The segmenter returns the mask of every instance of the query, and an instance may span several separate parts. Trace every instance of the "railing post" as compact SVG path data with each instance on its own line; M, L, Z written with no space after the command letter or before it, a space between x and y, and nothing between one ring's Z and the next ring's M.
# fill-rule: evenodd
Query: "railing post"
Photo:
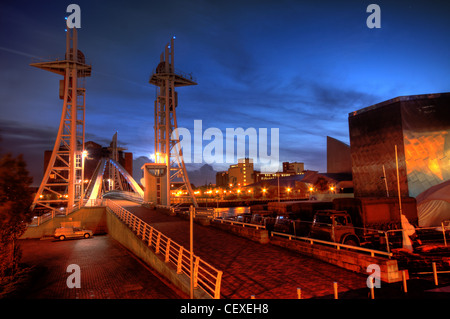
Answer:
M386 244L387 252L390 253L389 240L388 233L386 230L385 234Z
M153 228L153 227L150 227L150 231L149 236L148 246L152 247L151 246L152 244Z
M143 229L142 232L141 237L144 241L145 238L145 236L147 225L147 223L144 223Z
M197 288L198 284L198 275L199 263L200 259L199 257L195 257L194 266L194 289Z
M337 282L333 282L334 298L334 299L338 299L338 284Z
M160 240L161 234L162 233L158 232L158 233L156 244L155 251L158 255L160 248Z
M218 271L216 279L216 282L214 295L214 299L220 299L221 281L222 276L223 272L222 271Z
M434 262L433 261L432 266L433 272L434 282L437 287L438 284L438 278L437 274L436 263Z
M172 239L168 238L165 252L165 261L166 263L169 262L170 252L170 246L171 240Z
M179 253L178 252L177 268L177 274L181 274L182 270L182 264L183 250L183 246L180 246Z
M402 274L403 288L405 293L407 293L407 286L406 273L404 269L402 272Z

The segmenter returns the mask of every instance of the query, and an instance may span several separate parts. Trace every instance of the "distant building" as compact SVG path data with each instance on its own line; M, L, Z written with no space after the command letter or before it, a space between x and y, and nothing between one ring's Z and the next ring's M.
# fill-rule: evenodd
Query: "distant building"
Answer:
M226 188L229 186L229 178L228 171L222 171L216 173L216 185L217 187Z
M90 180L92 177L98 164L102 157L111 157L111 147L103 147L99 144L92 141L87 141L89 142L85 142L85 149L87 152L87 157L85 158L84 171L84 180ZM118 151L119 158L119 162L126 171L131 175L133 174L133 154L130 152L124 152L125 148L119 148ZM47 150L44 153L44 174L47 167L51 157L53 151ZM107 169L104 174L108 175Z
M228 170L228 174L229 184L232 184L234 186L245 186L254 183L255 179L254 173L253 160L248 158L238 159L238 164L231 165Z
M350 146L338 140L331 137L327 136L327 173L351 173L352 171L351 153Z
M376 104L349 114L349 123L352 169L355 197L364 197L387 196L397 196L397 185L395 147L397 145L398 153L400 192L403 197L415 197L433 186L450 179L450 93L402 96Z
M293 163L287 162L283 162L283 173L288 173L298 175L303 173L304 171L304 163L298 162L291 162Z
M287 172L266 173L262 173L258 171L256 171L255 176L256 177L255 180L256 184L258 182L271 180L279 178L286 177L296 175L298 175L291 172L287 173Z

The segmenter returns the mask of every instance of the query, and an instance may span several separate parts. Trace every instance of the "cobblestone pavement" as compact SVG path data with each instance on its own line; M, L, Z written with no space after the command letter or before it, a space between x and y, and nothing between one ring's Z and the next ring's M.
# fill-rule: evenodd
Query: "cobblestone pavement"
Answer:
M297 298L297 288L301 288L303 298L318 298L326 296L333 297L333 282L338 282L339 293L357 289L367 289L366 282L367 277L312 258L307 257L269 244L260 244L209 226L194 224L194 253L223 272L221 292L223 298L241 298L246 299L253 295L257 298L278 299L278 298L289 299ZM189 222L180 218L171 216L140 206L128 206L127 209L178 243L189 249ZM122 203L125 207L128 203Z
M24 298L75 299L177 299L186 297L179 291L156 273L141 262L116 241L107 234L86 239L80 239L63 241L43 240L22 240L21 245L23 254L21 262L34 267L31 285L17 297ZM80 278L81 288L67 288L66 280L73 273L66 270L69 264L76 264L80 266Z

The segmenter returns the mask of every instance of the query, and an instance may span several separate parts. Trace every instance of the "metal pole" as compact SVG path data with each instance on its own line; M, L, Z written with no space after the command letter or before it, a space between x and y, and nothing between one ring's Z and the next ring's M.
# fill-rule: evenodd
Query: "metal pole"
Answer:
M301 288L297 288L297 295L298 299L302 299L301 294Z
M386 191L387 197L389 197L389 193L387 181L385 169L385 167L383 164L382 168L383 166L383 172L385 184Z
M338 299L338 284L337 282L333 282L334 298L334 299Z
M442 220L441 224L442 230L444 241L444 245L447 246L446 236L445 231L444 223Z
M406 273L404 269L402 272L402 277L404 292L407 293L407 286Z
M193 261L193 209L194 209L192 205L190 207L190 299L193 299L194 297L194 290L193 292L194 286L194 280Z
M397 145L395 145L395 149L396 167L397 180L398 194L399 205L400 217L400 222L401 220L402 211L401 200L400 188L399 173L398 160L397 149Z
M279 180L279 176L277 173L278 187L278 202L280 202L280 189Z
M434 282L437 287L438 284L438 279L437 274L436 263L434 262L433 261L432 266L433 272Z
M376 279L372 278L371 277L370 284L370 293L371 299L375 299L374 292L374 280Z

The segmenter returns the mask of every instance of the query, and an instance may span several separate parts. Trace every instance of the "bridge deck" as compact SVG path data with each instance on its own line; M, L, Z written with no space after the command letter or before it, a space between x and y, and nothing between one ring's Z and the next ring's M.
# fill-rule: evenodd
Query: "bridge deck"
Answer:
M203 226L194 224L194 253L223 272L221 291L222 298L249 298L254 294L256 298L279 299L297 298L296 291L297 287L302 288L302 297L307 298L318 298L333 295L333 282L339 282L339 293L362 288L367 289L366 282L367 277L318 260L313 259L269 244L261 244L233 235L210 226ZM151 209L124 201L118 203L137 216L178 243L189 249L189 222L180 218L167 215ZM367 298L365 291L361 297Z

